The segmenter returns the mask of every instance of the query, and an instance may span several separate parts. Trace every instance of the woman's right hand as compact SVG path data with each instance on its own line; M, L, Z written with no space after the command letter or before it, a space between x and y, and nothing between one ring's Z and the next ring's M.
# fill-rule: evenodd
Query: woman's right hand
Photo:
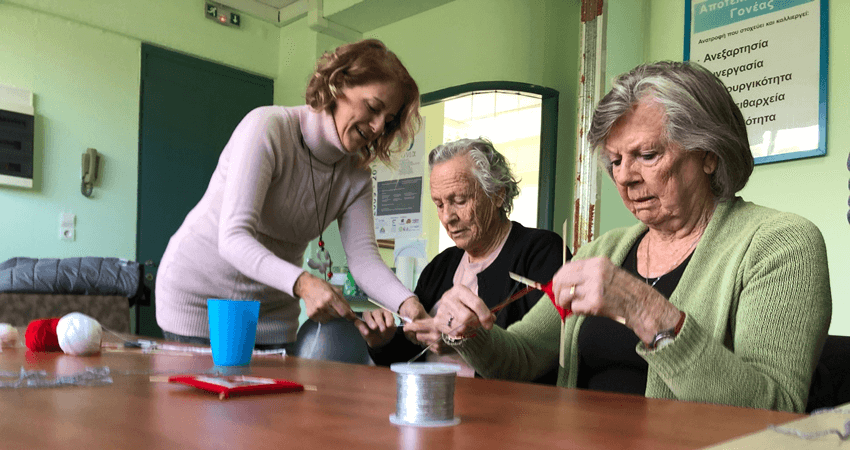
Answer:
M441 299L437 313L433 320L440 332L452 337L462 336L480 327L490 330L495 322L495 316L481 298L464 286L458 285L445 292Z
M355 320L356 316L343 296L341 290L307 272L303 272L298 278L293 288L293 293L305 301L307 313L310 319L320 323L325 323L333 319L341 317L351 321Z

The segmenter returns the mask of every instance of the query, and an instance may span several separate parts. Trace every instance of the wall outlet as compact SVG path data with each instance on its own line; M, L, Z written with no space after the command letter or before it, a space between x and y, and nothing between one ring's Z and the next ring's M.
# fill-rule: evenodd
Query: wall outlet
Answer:
M60 216L60 227L69 227L73 228L75 224L75 214L71 213L62 213Z
M64 241L75 241L75 220L76 216L72 213L66 213L64 212L60 214L60 221L59 238Z
M72 227L61 227L60 230L60 239L64 241L74 241L75 239L75 229Z

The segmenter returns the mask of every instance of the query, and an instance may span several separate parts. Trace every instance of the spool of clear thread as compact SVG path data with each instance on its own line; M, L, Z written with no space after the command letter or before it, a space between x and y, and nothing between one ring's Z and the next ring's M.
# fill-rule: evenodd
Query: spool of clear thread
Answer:
M460 418L454 415L454 402L455 380L460 367L454 364L434 363L394 363L390 367L397 375L397 393L396 412L390 415L390 421L397 425L409 425L423 427L432 427L451 426L460 423Z

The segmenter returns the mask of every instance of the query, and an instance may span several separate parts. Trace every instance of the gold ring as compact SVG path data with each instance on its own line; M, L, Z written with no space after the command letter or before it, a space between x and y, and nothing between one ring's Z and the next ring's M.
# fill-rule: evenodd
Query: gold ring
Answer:
M574 296L576 289L576 285L572 285L570 288L569 294L570 296Z

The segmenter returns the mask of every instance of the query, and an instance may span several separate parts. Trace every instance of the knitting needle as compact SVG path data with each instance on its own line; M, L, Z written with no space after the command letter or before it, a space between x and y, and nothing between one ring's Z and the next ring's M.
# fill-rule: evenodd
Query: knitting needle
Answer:
M372 300L373 299L367 299L368 301L389 312L395 317L401 320L406 323L412 323L412 320L409 318L401 315Z
M532 287L535 289L543 291L544 289L543 285L540 283L509 271L509 277L514 280L524 284Z
M540 283L509 271L509 277L517 281L539 290L545 291L545 287ZM618 316L613 319L621 324L625 324L625 318Z

